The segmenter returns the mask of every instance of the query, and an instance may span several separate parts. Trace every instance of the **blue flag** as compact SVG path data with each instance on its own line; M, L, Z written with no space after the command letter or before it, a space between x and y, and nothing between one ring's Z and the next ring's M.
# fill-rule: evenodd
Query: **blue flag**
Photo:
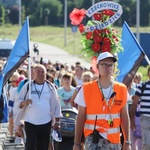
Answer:
M118 78L117 76L117 81L122 82L128 86L131 82L141 63L144 58L144 52L142 48L136 39L134 35L130 29L126 22L125 21L123 25L122 36L122 44L124 51L119 53L118 56L118 68L120 72L119 73Z
M18 69L21 64L25 61L29 54L29 38L30 40L29 33L29 23L28 16L22 28L16 41L14 46L6 63L0 75L0 95L2 95L2 93L3 87L8 80L16 69Z

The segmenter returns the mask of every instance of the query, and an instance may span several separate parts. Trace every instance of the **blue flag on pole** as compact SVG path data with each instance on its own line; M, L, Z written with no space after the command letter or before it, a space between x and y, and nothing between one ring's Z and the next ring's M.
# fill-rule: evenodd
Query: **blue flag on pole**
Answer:
M117 81L122 82L128 86L131 82L141 63L144 58L145 53L144 52L142 48L136 39L134 35L130 29L126 22L124 22L122 32L122 44L124 51L119 53L118 56L118 68L120 72L119 73L118 78L117 76Z
M10 77L13 73L26 59L29 55L29 38L30 40L29 33L29 23L28 16L22 28L16 41L14 46L6 63L0 75L0 95L2 95L3 86L4 86Z

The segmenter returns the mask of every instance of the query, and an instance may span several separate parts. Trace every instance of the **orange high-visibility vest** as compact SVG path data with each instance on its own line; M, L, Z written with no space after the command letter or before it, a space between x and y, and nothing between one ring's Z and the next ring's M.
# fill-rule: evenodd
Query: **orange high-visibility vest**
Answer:
M125 105L127 101L127 89L125 85L121 83L115 82L113 82L113 89L116 94L112 99L111 97L108 103L106 103L106 100L101 100L103 99L103 95L98 85L97 81L93 81L83 85L84 97L86 105L86 116L85 120L84 131L85 137L86 137L92 133L94 129L95 124L96 122L96 127L95 127L100 133L103 137L110 141L110 142L115 144L120 143L120 115L121 107L122 109ZM113 125L111 128L110 123L111 119L113 121ZM95 121L96 119L96 115L97 117L97 121Z

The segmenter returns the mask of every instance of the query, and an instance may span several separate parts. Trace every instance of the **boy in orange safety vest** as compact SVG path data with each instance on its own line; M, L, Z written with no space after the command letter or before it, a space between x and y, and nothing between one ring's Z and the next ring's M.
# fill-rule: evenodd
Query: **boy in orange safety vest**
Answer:
M84 128L85 142L85 150L103 150L110 149L121 150L122 146L120 142L120 125L123 132L124 139L123 150L131 150L130 132L130 127L128 111L127 106L127 89L125 85L121 83L113 81L112 78L114 70L115 63L117 60L111 53L107 52L103 52L98 56L97 61L97 66L99 73L99 77L97 80L84 84L76 97L75 101L78 105L78 113L76 122L76 126L74 143L73 150L79 150L81 147L80 142L81 144L81 135Z

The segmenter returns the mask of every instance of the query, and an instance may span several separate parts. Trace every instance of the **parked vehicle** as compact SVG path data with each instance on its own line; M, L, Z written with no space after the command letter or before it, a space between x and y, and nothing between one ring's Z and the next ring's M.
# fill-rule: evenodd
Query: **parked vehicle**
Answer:
M9 56L12 49L14 45L14 41L7 39L0 39L0 57L8 57Z

